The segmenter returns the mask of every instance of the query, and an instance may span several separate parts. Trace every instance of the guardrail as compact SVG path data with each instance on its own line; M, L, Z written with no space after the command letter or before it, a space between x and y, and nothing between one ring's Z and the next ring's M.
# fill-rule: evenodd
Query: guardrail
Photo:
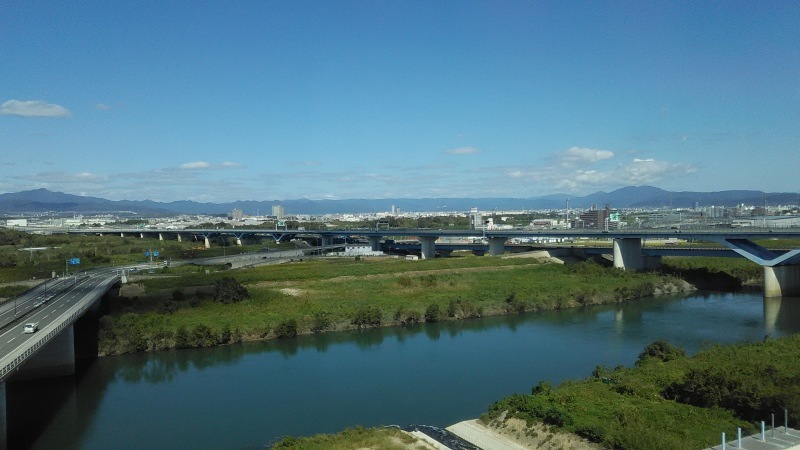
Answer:
M0 380L5 380L9 373L16 369L29 357L49 342L66 327L71 325L77 318L81 316L97 298L94 293L99 290L107 291L109 286L115 283L119 277L115 275L106 280L93 289L91 294L94 300L90 301L83 300L74 305L62 314L59 319L66 314L70 315L66 318L45 326L41 331L43 332L48 331L45 334L39 333L38 336L44 336L36 340L24 350L20 346L16 350L0 360Z

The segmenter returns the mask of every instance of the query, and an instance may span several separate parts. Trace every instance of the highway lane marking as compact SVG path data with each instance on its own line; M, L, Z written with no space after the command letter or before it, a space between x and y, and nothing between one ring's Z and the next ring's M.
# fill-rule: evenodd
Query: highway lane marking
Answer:
M13 338L7 342L9 343L9 344L17 338L15 337Z

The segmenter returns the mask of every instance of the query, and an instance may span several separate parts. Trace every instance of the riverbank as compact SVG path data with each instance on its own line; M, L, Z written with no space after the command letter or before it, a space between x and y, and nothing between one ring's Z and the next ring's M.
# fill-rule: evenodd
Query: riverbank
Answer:
M654 295L686 292L694 289L692 285L674 276L651 273L630 273L588 262L564 265L534 259L462 257L422 261L347 259L308 261L236 271L194 272L190 266L176 279L172 270L164 274L165 278L134 279L122 289L109 314L101 319L100 355L108 355L176 348L205 347L245 341L293 337L297 335L387 326L408 326L422 322L433 322L621 302ZM216 300L221 297L228 299L231 292L243 298L227 302Z
M529 394L515 394L493 403L481 418L465 421L449 426L447 430L481 448L505 449L550 448L589 449L611 448L624 449L701 449L718 445L723 431L729 439L735 436L739 427L745 437L758 431L754 424L776 414L776 425L783 426L783 409L788 410L788 426L797 428L800 394L795 381L800 378L800 334L759 343L712 346L688 358L682 350L662 341L656 341L644 349L633 367L617 367L613 369L598 366L591 376L582 380L566 381L556 387L540 381ZM329 435L305 437L310 443ZM372 433L383 434L383 428L372 428ZM277 448L305 448L289 446Z

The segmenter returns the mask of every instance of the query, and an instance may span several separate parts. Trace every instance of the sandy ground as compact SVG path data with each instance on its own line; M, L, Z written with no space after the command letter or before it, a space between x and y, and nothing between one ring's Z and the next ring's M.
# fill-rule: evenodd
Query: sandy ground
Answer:
M525 421L518 419L507 419L498 427L487 427L478 420L473 419L447 427L448 430L479 447L485 450L520 450L533 449L588 450L603 449L601 447L573 434L550 431L545 424L537 424L532 427L526 427Z

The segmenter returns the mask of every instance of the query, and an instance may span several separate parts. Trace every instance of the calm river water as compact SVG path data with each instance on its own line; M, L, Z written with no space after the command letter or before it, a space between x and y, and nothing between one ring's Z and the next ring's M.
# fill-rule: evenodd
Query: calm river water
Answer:
M702 293L686 297L646 299L635 303L434 324L307 336L293 340L269 341L208 349L102 358L81 367L78 376L48 382L16 384L7 389L9 448L80 448L84 449L201 448L227 449L262 448L282 436L335 432L354 425L421 424L444 426L481 415L492 402L513 393L527 393L539 380L559 381L588 377L596 365L632 365L643 348L656 339L664 338L692 353L709 344L762 340L767 335L776 337L800 332L800 298L764 301L760 294Z

